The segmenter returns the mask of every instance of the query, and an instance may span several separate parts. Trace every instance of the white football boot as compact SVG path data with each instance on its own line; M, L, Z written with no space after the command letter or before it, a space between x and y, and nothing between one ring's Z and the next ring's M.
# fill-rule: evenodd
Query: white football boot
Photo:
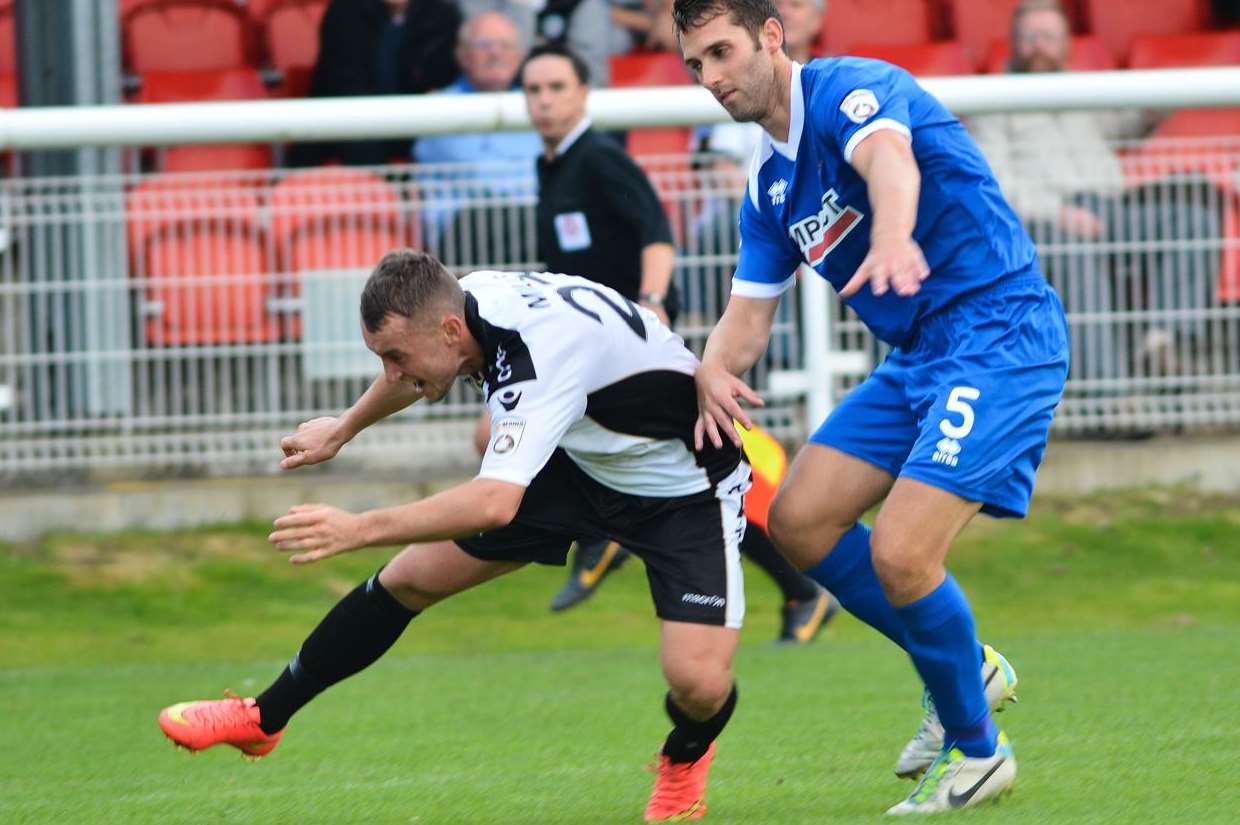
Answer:
M925 712L917 732L904 748L897 761L894 770L898 777L914 779L921 775L941 753L944 745L944 729L927 690L923 695L923 705ZM1014 670L1004 657L988 645L983 645L984 659L981 672L987 702L993 712L1001 712L1005 703L1018 701L1015 692L1017 680Z
M957 747L941 753L930 765L909 797L888 810L887 814L895 815L939 813L977 805L983 802L996 799L1012 789L1015 781L1017 765L1010 742L1006 734L999 732L995 755L980 758L966 757Z

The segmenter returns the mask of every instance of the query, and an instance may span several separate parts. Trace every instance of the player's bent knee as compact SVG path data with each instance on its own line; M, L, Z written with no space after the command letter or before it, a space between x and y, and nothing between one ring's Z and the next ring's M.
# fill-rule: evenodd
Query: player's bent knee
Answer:
M391 581L380 580L384 587L394 598L407 608L420 611L428 608L447 597L451 593L437 593L413 581L409 581L398 577L393 577Z
M927 583L942 578L942 565L911 548L884 539L877 531L871 541L872 559L876 575L889 599L898 606L909 603L927 592Z
M714 714L725 702L730 694L734 684L734 677L729 669L717 669L712 671L700 671L692 675L684 674L679 678L673 678L672 674L668 674L669 687L676 704L692 716L699 718L706 718Z
M773 543L780 549L793 565L803 570L818 563L851 525L829 515L811 512L810 508L799 506L795 500L777 494L772 503L768 517L768 533Z

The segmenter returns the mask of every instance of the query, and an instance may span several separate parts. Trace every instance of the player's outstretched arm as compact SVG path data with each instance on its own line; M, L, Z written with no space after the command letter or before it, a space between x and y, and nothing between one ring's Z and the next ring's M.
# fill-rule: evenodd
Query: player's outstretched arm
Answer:
M761 407L764 401L738 376L751 368L766 349L779 299L745 298L733 294L722 317L708 339L701 364L695 376L699 407L699 413L695 428L695 447L701 450L707 437L716 447L721 447L725 437L740 447L740 437L733 424L734 419L747 429L752 428L753 423L738 401Z
M275 521L268 540L280 550L295 551L289 560L295 564L309 563L363 547L431 542L468 536L507 525L515 516L525 492L526 487L494 479L476 478L471 481L414 503L355 514L322 504L304 504L295 506Z
M342 416L317 418L300 424L296 432L281 439L281 448L285 456L280 465L285 470L321 463L334 457L342 447L366 427L408 406L422 397L409 383L389 381L381 374L360 398Z
M851 163L867 185L867 194L874 213L869 252L854 275L838 294L846 298L854 294L868 282L874 295L881 295L893 288L898 295L905 297L915 294L930 273L922 252L912 236L916 222L920 183L920 171L909 140L904 134L891 130L880 130L863 139L854 150Z

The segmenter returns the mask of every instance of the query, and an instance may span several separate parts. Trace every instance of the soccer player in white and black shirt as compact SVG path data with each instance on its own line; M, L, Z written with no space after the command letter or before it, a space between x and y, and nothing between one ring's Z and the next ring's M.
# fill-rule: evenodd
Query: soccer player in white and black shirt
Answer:
M715 741L737 702L731 664L745 607L738 547L744 532L743 497L750 484L750 470L733 444L693 450L696 357L653 314L600 284L578 277L540 273L475 272L458 281L430 254L401 249L384 256L365 285L361 308L364 339L383 362L384 374L339 418L315 419L282 441L286 470L328 460L362 429L420 399L441 400L459 376L480 382L494 423L478 477L416 503L355 514L324 505L300 505L276 521L271 541L298 563L312 562L364 546L410 544L333 608L271 686L255 698L189 702L171 706L160 714L161 729L178 744L196 750L225 742L257 757L273 750L290 716L326 688L377 661L419 612L456 593L534 562L562 565L573 538L613 537L644 559L656 611L663 623L661 663L669 688L665 707L675 726L665 741L646 821L700 817Z

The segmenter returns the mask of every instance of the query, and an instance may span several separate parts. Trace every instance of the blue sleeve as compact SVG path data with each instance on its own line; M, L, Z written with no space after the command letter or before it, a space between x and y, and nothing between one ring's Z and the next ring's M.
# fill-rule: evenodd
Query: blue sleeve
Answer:
M748 185L739 213L739 237L738 262L733 282L732 293L741 297L754 298L777 298L795 283L795 273L801 261L788 240L782 235L771 230L769 220L753 205L752 192L755 182L752 178Z
M874 60L853 59L843 60L830 82L822 84L810 94L811 120L817 129L833 137L846 161L851 162L856 146L872 133L886 129L897 130L911 139L910 96L912 91L919 88L907 73L889 64Z

